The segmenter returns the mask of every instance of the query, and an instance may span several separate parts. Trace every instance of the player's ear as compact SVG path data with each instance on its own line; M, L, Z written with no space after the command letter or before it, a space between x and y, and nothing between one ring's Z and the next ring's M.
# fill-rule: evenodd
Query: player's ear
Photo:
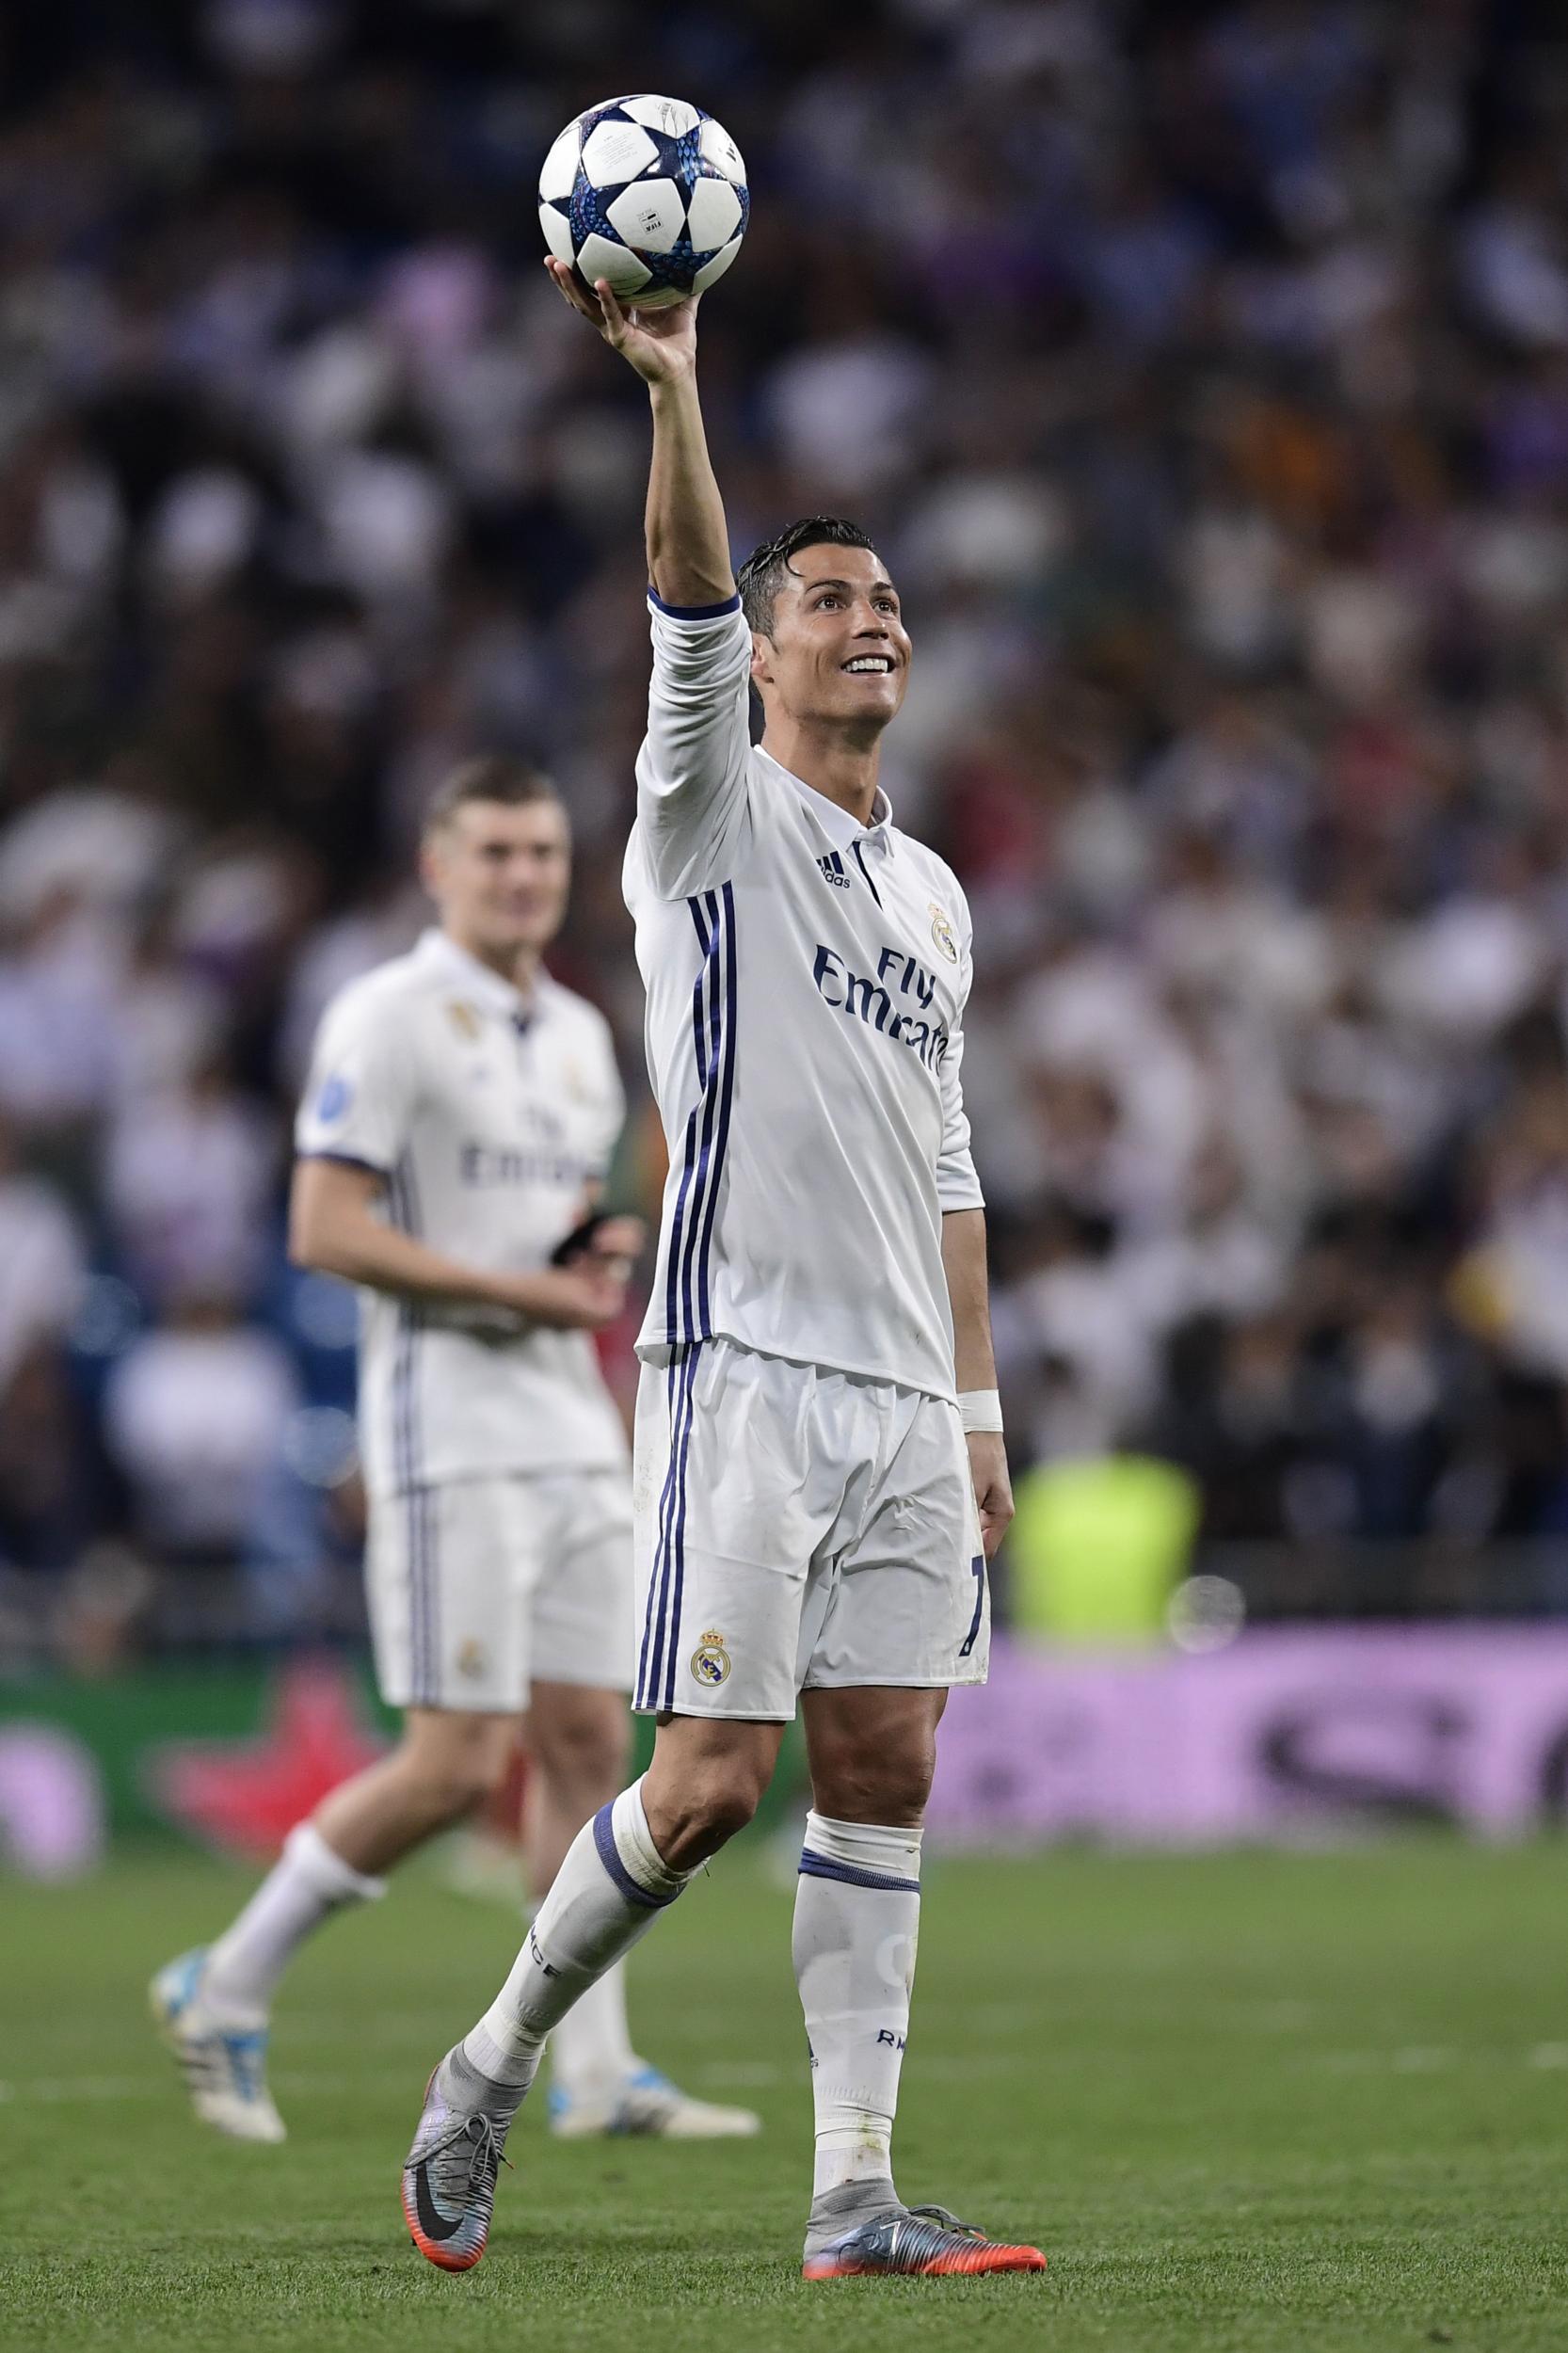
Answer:
M774 651L772 641L760 632L754 630L751 634L751 664L750 675L753 685L759 687L772 680Z

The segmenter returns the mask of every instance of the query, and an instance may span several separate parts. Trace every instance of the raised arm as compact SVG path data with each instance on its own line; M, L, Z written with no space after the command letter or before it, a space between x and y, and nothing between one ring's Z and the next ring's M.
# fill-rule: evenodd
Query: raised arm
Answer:
M565 266L552 259L546 264L564 297L637 373L648 388L654 436L645 520L654 652L648 734L637 760L639 825L632 860L659 896L670 901L710 890L732 875L747 818L749 632L739 609L722 503L707 448L696 381L696 298L648 313L624 311L605 280L588 296Z
M648 312L625 312L606 280L599 280L594 296L585 296L568 268L552 258L545 265L564 296L633 368L648 388L653 424L653 447L645 523L649 581L662 603L678 611L702 611L728 603L735 595L722 500L707 447L696 379L697 296Z

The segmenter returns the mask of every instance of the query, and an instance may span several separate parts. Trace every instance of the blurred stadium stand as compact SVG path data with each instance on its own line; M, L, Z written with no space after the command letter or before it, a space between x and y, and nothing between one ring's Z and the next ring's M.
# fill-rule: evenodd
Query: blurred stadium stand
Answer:
M146 9L55 0L0 20L0 1665L92 1665L184 1642L351 1632L357 1623L350 1302L283 1263L280 1211L291 1105L314 1016L333 986L408 942L423 919L409 867L424 795L456 754L488 745L536 755L561 778L580 848L576 901L556 968L605 1007L640 1091L640 994L617 885L647 668L639 523L646 433L640 394L547 288L533 205L537 160L564 120L614 88L689 91L727 122L750 164L755 221L741 263L703 310L704 392L738 552L795 511L843 509L872 528L905 594L918 660L887 774L898 815L951 856L972 900L981 952L965 1070L994 1230L997 1327L1016 1466L1154 1456L1197 1482L1196 1565L1228 1567L1265 1615L1568 1610L1568 64L1525 6L1266 0L1207 8L1108 0L776 0L659 10L620 0L168 0ZM635 1198L653 1155L644 1089L621 1184Z

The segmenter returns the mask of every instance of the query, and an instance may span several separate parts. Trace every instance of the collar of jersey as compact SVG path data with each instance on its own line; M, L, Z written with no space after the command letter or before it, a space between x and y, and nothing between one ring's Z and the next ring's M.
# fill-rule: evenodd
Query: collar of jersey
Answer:
M848 812L789 770L759 746L761 757L795 790L811 811L836 848L850 848L857 842L864 846L874 846L890 855L893 845L892 809L887 794L879 785L876 790L871 824L864 827Z
M448 935L434 926L422 933L415 951L422 960L447 972L486 1007L510 1019L519 1016L536 1016L543 1008L547 980L542 970L537 974L535 996L528 997L457 945Z

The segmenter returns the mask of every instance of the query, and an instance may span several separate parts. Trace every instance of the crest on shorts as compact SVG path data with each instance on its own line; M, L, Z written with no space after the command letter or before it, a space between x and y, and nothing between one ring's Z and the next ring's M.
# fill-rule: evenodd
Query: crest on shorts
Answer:
M473 1008L464 1000L448 1000L446 1008L449 1017L460 1035L468 1042L476 1041L480 1034L480 1020Z
M728 1677L732 1667L720 1632L710 1630L704 1633L689 1662L692 1674L698 1683L710 1688L718 1688Z
M951 962L956 964L958 960L958 950L950 919L940 905L934 902L928 904L932 920L932 937L938 951Z
M484 1673L487 1664L485 1647L476 1639L469 1638L458 1648L456 1657L456 1671L466 1678L476 1679Z

